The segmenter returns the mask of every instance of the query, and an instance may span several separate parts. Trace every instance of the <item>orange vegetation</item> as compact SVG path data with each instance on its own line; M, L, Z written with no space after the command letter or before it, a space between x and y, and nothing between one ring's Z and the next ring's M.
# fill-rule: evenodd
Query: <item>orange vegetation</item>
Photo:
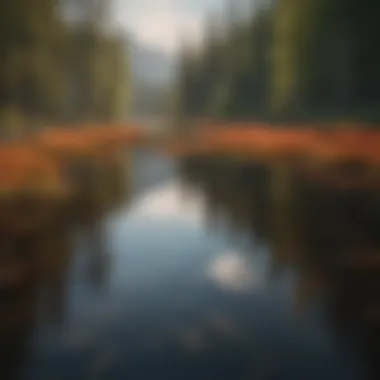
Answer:
M137 143L144 139L145 136L143 131L137 127L117 125L91 126L66 129L64 128L50 128L40 133L36 137L37 141L41 146L52 150L59 153L79 155L97 155L110 150L112 151L117 148L122 148L127 145Z
M136 127L117 125L109 125L105 126L86 126L68 129L60 128L51 128L37 134L30 140L26 141L3 143L0 147L0 191L3 196L12 192L23 192L56 190L67 188L66 178L62 175L62 167L66 164L65 157L76 156L89 156L93 157L100 156L140 141L145 137L143 132Z
M59 163L49 155L40 150L22 143L15 144L0 145L0 189L1 195L8 195L13 192L25 191L29 193L38 191L43 193L47 190L52 190L58 192L65 188L63 176L62 176Z
M98 160L106 160L131 144L135 144L146 138L141 129L132 126L114 125L91 125L74 128L51 128L36 134L31 138L16 142L4 142L0 147L0 229L9 229L13 231L23 231L35 228L43 223L48 223L55 209L60 208L61 200L70 200L75 191L76 185L71 177L65 175L65 172L70 173L72 165L77 163L76 158L81 157L89 158L88 162L97 165Z
M309 161L325 164L338 164L350 161L356 161L371 165L380 165L380 131L368 129L357 129L353 128L325 131L311 127L295 128L288 127L280 128L269 125L255 125L233 123L229 124L223 123L220 127L203 125L198 130L190 142L179 141L170 148L171 152L178 155L187 155L200 153L213 154L228 154L241 155L246 158L275 159L282 159L295 157Z

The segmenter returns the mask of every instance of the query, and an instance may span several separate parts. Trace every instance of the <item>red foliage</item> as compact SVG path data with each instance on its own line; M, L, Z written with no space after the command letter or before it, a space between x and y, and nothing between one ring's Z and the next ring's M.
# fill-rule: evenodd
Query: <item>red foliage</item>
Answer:
M85 126L74 128L50 128L37 135L37 141L43 146L61 153L85 155L96 155L101 153L110 149L114 149L126 146L130 144L134 144L145 138L144 132L136 126L126 125L95 125L91 126Z
M20 143L18 144L9 144L0 146L0 187L1 191L21 191L34 189L38 189L42 190L53 187L57 189L62 189L64 185L59 163L49 155L35 147Z
M193 144L188 144L177 149L177 153L188 154L192 152L223 153L242 154L253 158L257 157L271 159L277 158L296 157L327 163L342 163L348 161L357 161L369 164L380 164L380 131L368 129L358 129L353 128L325 131L311 127L299 129L288 126L281 128L263 124L256 124L252 125L240 123L221 123L220 126L201 124Z

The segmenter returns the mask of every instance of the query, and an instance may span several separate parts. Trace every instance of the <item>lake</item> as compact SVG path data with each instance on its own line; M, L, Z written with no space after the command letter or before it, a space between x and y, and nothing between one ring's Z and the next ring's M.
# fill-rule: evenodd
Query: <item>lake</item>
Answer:
M379 310L379 237L380 203L376 194L361 194L315 186L295 176L289 193L280 180L273 181L273 170L257 165L208 159L178 162L148 150L140 150L133 153L133 165L128 181L128 197L116 208L90 222L58 229L46 236L41 236L34 251L25 256L29 241L18 242L19 255L12 259L12 276L20 278L32 266L38 275L15 290L1 292L1 339L0 378L25 380L126 379L282 379L376 379L380 317Z

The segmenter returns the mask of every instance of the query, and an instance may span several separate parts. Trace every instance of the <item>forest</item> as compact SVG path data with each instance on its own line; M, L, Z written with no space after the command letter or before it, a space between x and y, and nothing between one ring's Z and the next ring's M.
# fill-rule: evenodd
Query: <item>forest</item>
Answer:
M51 0L1 0L0 5L0 23L2 30L0 41L0 113L1 133L3 138L18 137L44 126L88 122L92 121L105 122L124 120L129 98L128 54L126 41L116 32L107 27L108 2L103 2L96 0L61 1Z
M204 119L229 120L247 120L251 122L298 122L302 125L319 120L377 122L380 118L380 52L378 48L378 38L380 34L380 24L377 19L380 9L380 3L374 0L276 0L272 1L254 1L249 17L230 17L227 26L212 17L208 19L207 36L200 52L185 45L182 50L177 93L176 115L181 120Z

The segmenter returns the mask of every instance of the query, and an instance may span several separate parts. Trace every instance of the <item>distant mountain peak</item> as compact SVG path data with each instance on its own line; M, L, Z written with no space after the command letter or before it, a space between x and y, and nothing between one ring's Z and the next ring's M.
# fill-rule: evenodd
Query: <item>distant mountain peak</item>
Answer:
M142 43L135 37L133 35L129 35L129 57L131 65L132 77L133 81L137 86L141 84L154 86L168 84L173 78L176 60L172 57L164 52L156 48L149 47Z

